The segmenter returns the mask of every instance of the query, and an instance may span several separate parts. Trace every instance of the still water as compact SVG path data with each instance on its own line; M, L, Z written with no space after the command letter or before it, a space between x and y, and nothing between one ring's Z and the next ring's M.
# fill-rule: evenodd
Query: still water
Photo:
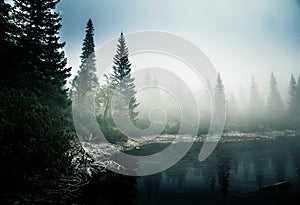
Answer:
M300 137L283 137L275 139L265 139L221 142L210 157L203 162L198 162L198 155L203 143L195 143L190 151L176 164L172 167L160 173L148 176L140 177L129 177L113 175L102 179L96 199L91 204L187 204L300 204ZM129 151L130 154L141 155L147 155L159 152L169 144L148 144L137 150L133 150ZM281 181L286 181L292 184L290 187L267 190L259 190L264 186L277 183Z

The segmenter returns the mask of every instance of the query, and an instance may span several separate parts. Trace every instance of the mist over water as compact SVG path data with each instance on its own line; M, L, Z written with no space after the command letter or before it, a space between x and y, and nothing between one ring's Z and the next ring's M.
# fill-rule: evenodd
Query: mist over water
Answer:
M123 204L269 204L289 204L300 199L300 47L300 0L226 0L147 1L133 0L84 0L44 0L40 1L20 0L5 0L0 2L0 129L2 149L0 156L2 164L0 171L2 193L1 204Z

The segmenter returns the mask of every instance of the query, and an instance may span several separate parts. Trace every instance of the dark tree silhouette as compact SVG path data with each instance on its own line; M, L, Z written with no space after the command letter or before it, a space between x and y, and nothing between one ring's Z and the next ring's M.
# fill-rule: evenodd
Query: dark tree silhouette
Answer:
M58 162L62 156L70 147L70 143L71 136L67 127L69 122L67 118L70 114L67 110L70 102L67 96L67 89L64 88L66 82L66 78L70 76L70 68L66 68L66 60L62 51L64 44L59 42L59 30L61 26L59 15L55 10L56 6L59 1L55 0L36 1L30 0L14 0L14 5L12 9L1 1L1 28L1 63L1 70L5 70L4 74L1 78L0 100L1 104L0 119L1 123L0 127L2 151L0 156L3 167L5 167L5 174L1 171L0 176L5 178L5 182L12 183L21 181L25 182L28 177L37 172L44 172L45 168L53 170L58 169ZM11 12L13 16L9 15Z
M66 59L62 50L65 44L59 42L60 37L58 36L61 25L61 19L58 12L54 12L59 0L32 1L33 0L14 0L14 14L18 27L17 42L26 52L22 65L23 73L20 80L23 86L34 91L45 104L52 106L67 107L70 103L66 94L68 90L64 87L66 83L66 78L70 77L70 72L71 68L66 68Z
M114 58L113 74L110 77L115 89L121 94L124 98L120 103L119 111L116 112L123 112L123 111L128 109L129 107L129 115L132 122L136 122L138 113L135 110L138 105L135 95L136 93L135 88L134 79L131 75L131 64L129 61L128 56L129 54L128 49L126 45L125 38L123 34L123 32L122 31L120 37L118 41L119 42L115 57ZM129 102L129 106L128 104L127 102Z
M73 81L72 91L73 105L73 115L77 121L74 121L75 125L81 129L77 129L77 134L81 140L90 141L99 141L98 125L95 120L95 111L94 100L96 91L99 87L98 79L96 73L96 62L94 37L94 29L93 24L90 18L87 23L86 30L86 35L83 42L81 58L81 63L80 68L76 76Z
M13 18L10 14L13 8L2 0L0 2L0 69L0 82L1 88L8 87L8 88L15 87L18 83L20 79L19 78L21 71L20 64L23 53L20 47L16 43L15 33L17 32L17 27L13 22Z
M81 58L81 63L80 68L76 76L73 81L73 88L76 95L83 96L88 92L96 90L98 86L98 79L96 73L96 62L94 36L94 29L93 24L91 19L89 19L87 23L86 30L86 35L83 44Z

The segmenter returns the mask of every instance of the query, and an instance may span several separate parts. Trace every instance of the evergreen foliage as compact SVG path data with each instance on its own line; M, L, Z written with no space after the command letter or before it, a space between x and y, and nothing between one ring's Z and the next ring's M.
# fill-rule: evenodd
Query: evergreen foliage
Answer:
M73 138L68 127L70 113L69 109L70 101L67 96L67 89L65 88L66 80L70 75L70 68L66 68L66 59L63 51L64 43L59 43L59 32L61 25L59 15L55 10L58 0L47 0L43 1L31 0L14 0L13 8L1 1L0 44L0 64L1 68L0 87L0 138L2 149L0 158L3 163L5 170L1 168L1 180L5 183L13 183L21 181L39 172L43 173L44 169L54 170L58 168L58 161L62 159L63 154L70 148L70 142Z
M216 113L224 112L226 103L226 99L225 90L220 74L218 74L216 83L214 91L214 108L213 112Z
M99 87L98 80L96 73L96 59L95 52L94 33L94 29L93 24L90 18L87 23L86 30L86 34L83 42L81 58L81 64L78 72L73 81L72 94L74 106L73 107L73 116L74 114L78 122L75 122L77 127L77 134L81 140L90 141L97 141L99 133L97 135L98 126L95 120L96 120L94 103L95 93L98 87Z
M19 82L21 86L31 90L47 105L52 106L66 107L71 103L67 97L67 89L65 88L66 80L70 75L71 68L66 68L67 61L62 50L65 44L60 42L59 31L61 27L61 19L55 9L59 1L55 0L35 1L37 0L14 0L14 15L18 29L16 36L17 44L26 52L22 61L22 71Z
M89 92L94 91L98 88L98 79L96 73L96 59L95 52L94 33L94 29L93 24L91 19L89 19L87 23L86 30L86 35L83 43L82 50L81 59L81 63L80 68L77 74L77 75L73 81L73 89L74 95L80 96L84 96L85 94Z
M289 106L287 110L287 116L289 121L290 127L294 128L299 127L300 119L300 75L297 82L296 81L293 75L292 74L289 86Z
M135 88L134 79L131 75L131 64L128 58L129 53L126 45L125 38L122 31L120 37L118 40L119 44L117 46L117 50L113 60L114 64L113 68L113 72L110 78L112 84L116 92L114 93L120 93L119 97L118 110L113 111L119 114L124 113L124 110L129 110L129 114L131 122L136 122L138 113L135 110L138 105L135 95L136 93Z

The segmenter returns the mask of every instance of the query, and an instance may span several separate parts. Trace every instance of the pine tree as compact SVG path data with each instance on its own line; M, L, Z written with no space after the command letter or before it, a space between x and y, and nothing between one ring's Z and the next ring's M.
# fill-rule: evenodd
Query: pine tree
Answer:
M291 78L289 84L288 93L289 91L289 96L288 107L287 112L286 112L289 124L292 127L298 128L299 127L300 115L300 75L297 83L293 75L291 75Z
M288 92L289 94L289 99L288 103L290 107L293 103L293 102L295 99L297 88L297 83L292 73L291 78L289 84Z
M295 98L294 105L295 109L294 109L296 114L296 118L298 121L299 122L300 120L300 74L298 78L297 85L295 94ZM298 124L298 129L299 127L299 123Z
M73 105L73 116L79 121L74 121L77 127L77 134L81 140L91 141L95 142L99 140L98 125L95 121L95 97L96 91L99 87L98 79L96 73L96 58L95 53L94 32L93 21L89 19L86 26L86 34L83 42L81 58L81 64L78 72L76 76L73 81L73 88L72 92L73 98Z
M218 72L217 80L214 91L214 103L213 110L214 114L218 114L223 113L225 112L226 102L226 100L225 89L220 75Z
M119 44L118 44L116 53L113 60L114 64L113 68L113 72L111 76L110 77L114 87L120 93L119 97L124 99L120 99L118 111L116 111L120 114L129 108L129 115L132 122L136 122L138 113L135 110L138 105L135 95L136 93L135 88L134 79L131 75L131 64L129 61L128 56L129 54L128 49L126 45L125 38L123 34L123 32L122 31L119 40L118 39ZM129 106L128 104L127 102L129 102Z
M283 102L282 102L280 93L278 88L276 79L273 73L271 75L270 84L270 88L269 95L267 101L267 105L270 119L278 118L277 119L282 115L284 111L284 107Z
M0 82L6 85L6 89L0 90L0 100L1 104L0 121L0 136L1 134L0 144L3 145L3 152L0 157L1 161L5 161L4 166L9 180L21 178L24 181L24 176L28 176L36 172L43 173L46 168L49 170L55 166L52 170L60 168L57 163L63 155L70 147L70 141L71 137L68 133L68 124L67 115L70 114L67 110L70 102L67 97L67 91L64 87L66 83L66 78L70 76L70 68L66 68L66 60L62 51L64 44L59 42L60 19L58 13L54 11L59 0L46 0L42 1L34 0L14 0L14 5L11 11L1 0L1 14L3 13L4 22L0 21L1 29L1 45L4 41L8 47L1 47L9 50L5 54L6 60L1 54L1 70L8 70L8 74L0 77L7 77L10 79ZM13 14L13 19L7 14L7 10ZM3 66L2 58L7 61ZM1 170L0 176L5 176Z
M91 19L89 19L87 23L86 30L86 35L83 44L81 58L81 64L78 73L73 82L73 89L76 95L80 96L84 96L87 93L91 91L95 91L97 89L98 85L98 79L96 73L96 63L94 36L94 29L93 24Z
M60 0L45 0L41 1L35 0L14 0L14 13L18 28L18 31L16 35L18 44L26 51L26 55L23 56L22 67L23 73L19 81L25 87L34 91L41 100L46 104L50 106L67 107L70 103L66 96L67 91L64 87L66 83L66 79L70 76L70 68L66 68L66 59L62 50L65 44L59 42L59 31L61 27L61 19L55 9Z

